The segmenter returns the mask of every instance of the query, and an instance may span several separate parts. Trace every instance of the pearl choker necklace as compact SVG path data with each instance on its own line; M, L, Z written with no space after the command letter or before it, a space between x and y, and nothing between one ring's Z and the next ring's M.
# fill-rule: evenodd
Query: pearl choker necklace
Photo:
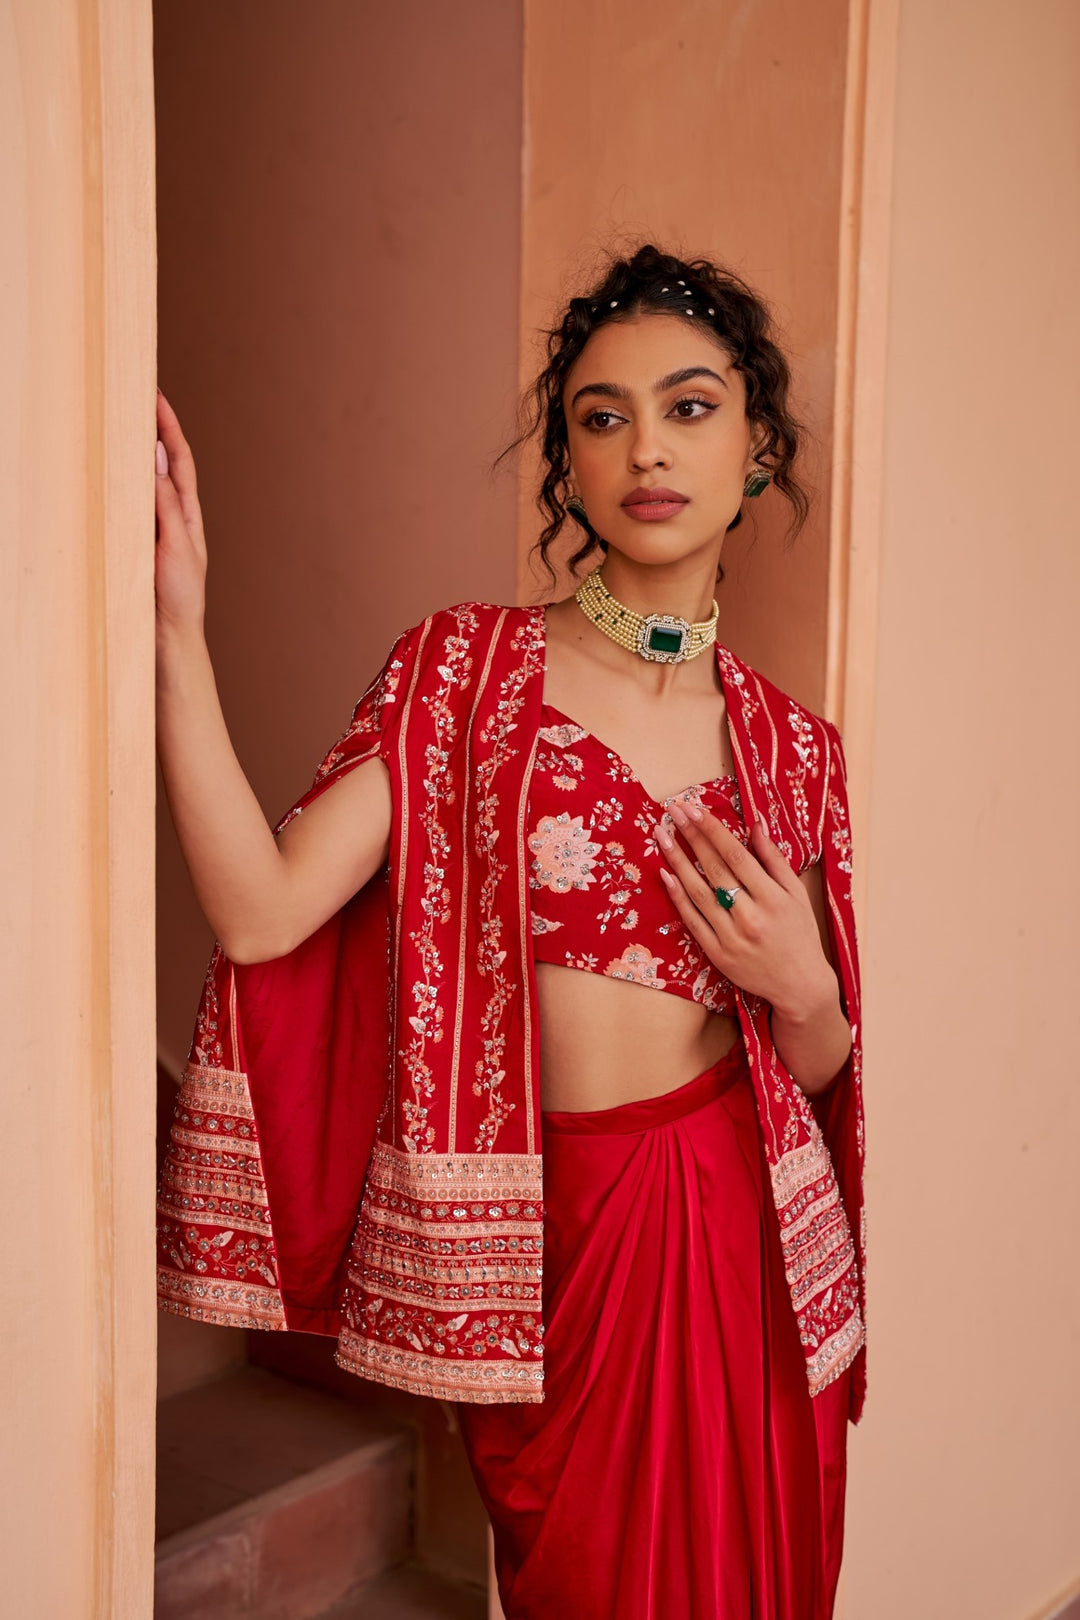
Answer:
M678 663L696 656L715 641L719 604L713 599L710 619L691 623L678 615L658 614L642 615L625 606L612 596L603 582L599 565L585 577L574 594L578 604L595 625L619 645L649 661L667 663Z

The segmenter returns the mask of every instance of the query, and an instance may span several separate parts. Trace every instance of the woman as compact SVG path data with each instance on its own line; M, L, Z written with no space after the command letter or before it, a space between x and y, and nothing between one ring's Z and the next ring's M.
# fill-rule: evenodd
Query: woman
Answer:
M168 797L200 901L217 936L161 1186L161 1303L205 1320L336 1333L339 1364L365 1376L457 1402L468 1454L494 1528L499 1589L508 1620L554 1615L827 1620L841 1554L846 1424L861 1413L864 1361L858 992L842 757L835 729L778 691L716 641L715 585L725 533L770 479L803 519L786 365L759 299L740 280L704 261L685 263L648 245L610 271L549 333L549 362L531 394L545 459L543 557L571 509L587 536L572 562L598 561L566 601L520 609L462 602L403 632L306 794L271 834L229 744L201 631L205 556L191 457L168 404L159 403L158 550L160 749Z

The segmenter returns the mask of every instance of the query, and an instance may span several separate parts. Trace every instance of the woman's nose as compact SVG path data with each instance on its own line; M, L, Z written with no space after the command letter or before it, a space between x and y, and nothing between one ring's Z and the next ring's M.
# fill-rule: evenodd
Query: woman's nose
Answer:
M630 467L636 471L643 471L656 466L671 466L671 454L657 428L642 426L635 434L630 445Z

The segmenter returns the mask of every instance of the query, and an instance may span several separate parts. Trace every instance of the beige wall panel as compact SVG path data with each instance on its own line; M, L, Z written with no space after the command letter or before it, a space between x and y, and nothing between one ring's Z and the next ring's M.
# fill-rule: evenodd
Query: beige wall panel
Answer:
M31 1620L150 1617L153 1517L153 747L153 143L149 12L140 6L27 1L0 10L0 256L0 459L0 526L2 530L4 827L2 1013L9 1058L5 1103L6 1164L0 1186L6 1314L0 1345L0 1381L6 1394L0 1506L4 1611Z
M799 405L815 436L805 470L818 495L811 520L793 551L783 545L786 505L770 490L756 506L759 534L747 523L726 542L720 632L723 639L799 697L820 709L825 693L825 628L828 592L829 467L835 359L847 17L846 0L762 0L752 5L684 0L663 8L644 0L526 0L522 382L528 382L537 367L536 332L591 272L597 253L609 243L639 234L688 253L712 255L744 275L774 303L795 365ZM526 555L540 527L525 460L520 521L522 601L539 599L546 575L530 573Z
M1077 838L1080 549L1071 449L1080 405L1080 11L1068 1L904 0L900 13L879 575L876 712L870 755L854 762L869 784L864 863L870 1275L868 1404L862 1427L853 1431L844 1612L852 1620L1026 1620L1079 1576L1080 1408L1077 1397L1080 1088L1074 1023L1080 860ZM855 662L849 683L873 675Z

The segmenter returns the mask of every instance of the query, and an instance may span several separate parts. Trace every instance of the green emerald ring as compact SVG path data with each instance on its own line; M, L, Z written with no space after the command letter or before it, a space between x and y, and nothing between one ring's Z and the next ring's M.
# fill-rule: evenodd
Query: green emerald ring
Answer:
M717 887L714 892L718 903L724 910L731 910L735 902L735 896L742 890L738 887L727 888L723 887Z

